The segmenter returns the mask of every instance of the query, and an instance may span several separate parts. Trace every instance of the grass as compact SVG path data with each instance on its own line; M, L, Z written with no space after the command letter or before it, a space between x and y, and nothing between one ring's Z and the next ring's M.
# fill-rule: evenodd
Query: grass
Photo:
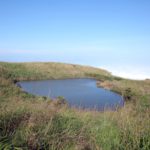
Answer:
M91 77L90 74L100 74L106 76L110 76L110 73L102 69L93 68L93 67L84 66L68 64L58 63L5 63L1 62L0 65L0 72L2 72L4 77L10 78L16 80L26 80L51 79L55 79L76 78ZM87 75L88 74L90 75Z
M145 106L144 105L148 107L150 106L150 84L149 80L138 81L134 80L129 80L125 79L119 80L107 80L106 78L106 80L102 82L100 81L96 84L99 86L101 86L105 88L116 92L120 94L124 97L126 101L132 101L132 103L135 102L133 103L138 103L140 107L141 105Z
M112 76L109 72L103 70L90 67L86 67L75 65L71 65L59 63L7 63L1 62L0 65L0 149L33 150L37 149L42 150L46 149L55 150L139 150L150 150L150 84L149 80L141 81L136 81L124 79ZM48 98L35 96L22 92L20 88L13 83L20 80L54 79L75 78L85 78L83 77L91 78L95 78L98 80L97 85L118 92L127 99L124 107L115 111L108 110L103 112L99 112L95 110L85 110L73 108L69 108L65 102L61 97L54 101Z

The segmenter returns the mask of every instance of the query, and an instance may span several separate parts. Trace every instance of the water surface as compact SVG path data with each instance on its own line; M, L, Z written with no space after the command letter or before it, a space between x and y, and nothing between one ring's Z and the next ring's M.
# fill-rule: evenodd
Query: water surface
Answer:
M116 108L116 106L122 107L123 105L123 98L119 95L115 93L108 90L102 88L98 88L96 85L96 80L92 79L67 79L63 80L51 80L31 81L25 81L19 82L20 85L24 90L25 91L32 94L42 96L46 96L51 98L55 98L59 96L63 96L68 102L69 105L72 106L90 109L96 109L101 110L109 108L114 109Z

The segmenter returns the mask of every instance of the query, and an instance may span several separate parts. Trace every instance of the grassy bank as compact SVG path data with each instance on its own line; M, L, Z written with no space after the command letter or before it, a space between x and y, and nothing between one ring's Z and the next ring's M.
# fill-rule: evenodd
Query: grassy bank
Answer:
M136 150L140 149L145 150L150 150L150 80L140 81L135 81L122 79L117 77L113 77L110 73L104 70L83 66L58 63L5 63L1 62L0 65L0 136L0 149L29 149L33 150L36 149L69 150L125 150ZM98 86L102 86L109 89L117 92L121 94L127 99L124 108L113 111L98 112L96 111L81 110L73 108L69 108L63 100L58 98L57 100L53 101L47 98L34 96L23 92L13 83L20 80L54 79L75 78L83 78L85 77L92 77L98 80Z
M73 78L77 78L81 77L81 78L86 77L90 77L93 75L91 74L96 74L104 76L111 76L110 73L104 70L86 66L74 65L70 64L58 63L5 63L1 62L0 65L0 72L2 77L18 80L33 80L52 79L56 79Z

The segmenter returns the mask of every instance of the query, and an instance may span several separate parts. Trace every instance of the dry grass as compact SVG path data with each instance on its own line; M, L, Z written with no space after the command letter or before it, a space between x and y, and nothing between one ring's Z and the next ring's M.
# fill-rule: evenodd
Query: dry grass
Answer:
M150 145L149 140L150 134L150 130L149 126L150 122L150 112L147 108L143 114L143 112L139 112L131 105L126 104L124 108L117 111L108 111L104 112L92 111L87 111L75 109L71 109L66 106L54 105L52 101L33 100L31 101L23 100L16 97L9 100L9 104L4 102L1 111L1 126L3 130L3 134L12 140L8 142L16 147L22 147L26 144L26 148L33 149L37 149L41 147L45 147L45 149L70 149L91 149L95 150L104 149L127 149L131 150L142 149L148 150Z
M150 83L148 80L144 81L136 81L120 79L113 77L110 78L110 74L102 70L95 69L88 67L84 67L73 65L55 63L49 64L51 63L16 64L0 63L0 137L0 149L28 149L32 150L36 149L69 150L119 150L150 150L150 104L149 106L150 98ZM108 110L103 112L84 110L80 109L70 108L60 99L53 101L42 97L38 97L24 93L20 89L13 84L14 80L56 78L91 77L88 75L93 75L99 78L102 77L104 81L101 85L112 90L122 93L123 95L127 94L132 97L129 102L126 102L124 107L115 111ZM104 80L104 75L112 80ZM128 93L125 93L127 88L132 90Z

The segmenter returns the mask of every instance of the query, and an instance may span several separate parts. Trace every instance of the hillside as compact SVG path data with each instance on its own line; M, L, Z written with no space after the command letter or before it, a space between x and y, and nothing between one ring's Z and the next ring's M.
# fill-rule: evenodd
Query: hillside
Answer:
M0 65L0 70L1 76L6 77L6 73L8 77L11 77L11 79L26 80L46 79L51 79L70 78L91 77L92 75L111 76L111 75L108 71L101 69L96 68L87 66L74 65L72 64L57 63L51 62L53 63L9 63L1 62ZM5 72L5 76L4 75Z
M0 132L0 149L15 149L24 150L28 149L33 150L38 149L45 150L43 149L58 150L110 150L114 149L123 150L149 150L150 148L150 84L149 80L139 81L128 80L113 76L107 71L91 67L70 64L56 63L10 63L0 62ZM91 111L72 108L69 108L65 101L59 98L54 101L48 98L35 96L25 93L18 87L14 83L20 80L33 80L54 79L77 78L97 78L97 85L112 90L121 94L126 100L124 107L115 111L108 110L104 112L99 112L95 110Z

